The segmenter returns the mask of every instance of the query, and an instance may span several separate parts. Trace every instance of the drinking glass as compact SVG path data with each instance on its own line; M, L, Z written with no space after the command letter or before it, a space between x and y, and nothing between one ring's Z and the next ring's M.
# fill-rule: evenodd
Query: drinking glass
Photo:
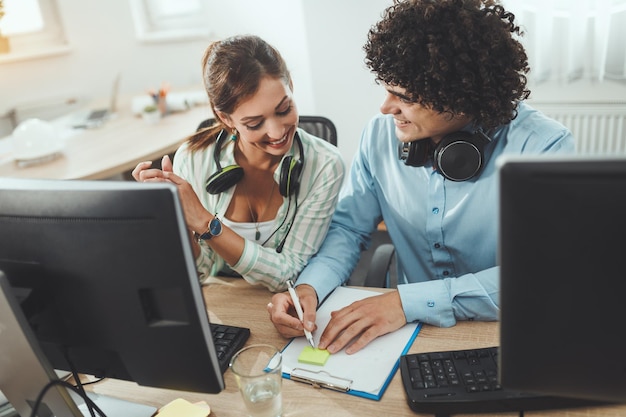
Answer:
M249 417L280 417L282 413L282 355L274 346L263 344L254 344L246 347L237 352L230 361L230 368L234 374L245 405L248 412Z

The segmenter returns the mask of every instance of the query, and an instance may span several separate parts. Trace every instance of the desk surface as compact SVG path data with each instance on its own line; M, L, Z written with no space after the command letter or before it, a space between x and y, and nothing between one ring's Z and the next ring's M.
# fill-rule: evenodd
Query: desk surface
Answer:
M283 399L285 416L292 417L303 416L408 416L415 415L407 405L399 370L379 402L325 389L316 389L305 384L283 379ZM252 286L241 279L213 278L210 284L204 287L204 294L211 321L251 328L251 336L248 343L269 343L282 348L287 341L279 335L269 320L266 307L272 296L265 288ZM206 401L212 408L211 416L218 417L245 415L245 410L232 373L228 369L225 375L226 389L218 394L201 394L142 387L130 382L115 380L105 380L91 387L95 392L159 407L179 397L192 401ZM497 322L461 322L455 326L447 329L424 325L409 352L422 352L493 346L498 344ZM570 417L609 416L626 415L626 406L616 407L586 408L545 412L526 412L525 415ZM518 416L518 413L505 413L500 416Z
M117 114L100 127L82 130L65 139L65 146L60 157L40 164L21 167L15 163L9 152L0 155L0 177L40 178L51 179L105 179L132 169L141 161L160 159L163 155L172 153L177 149L187 136L193 133L200 122L211 116L210 106L206 105L196 106L186 111L169 114L156 123L150 124L133 114L129 105L120 108Z

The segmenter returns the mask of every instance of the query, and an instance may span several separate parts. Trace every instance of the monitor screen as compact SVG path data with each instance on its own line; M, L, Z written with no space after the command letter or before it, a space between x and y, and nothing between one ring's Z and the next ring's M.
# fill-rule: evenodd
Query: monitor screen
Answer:
M197 275L190 242L176 188L170 184L152 184L117 181L74 181L2 179L0 187L0 266L44 354L55 369L133 381L141 385L206 393L219 393L225 386L212 339L208 316Z
M622 331L626 314L626 280L624 276L626 269L626 158L578 157L560 157L504 158L500 166L500 235L499 262L501 267L500 286L500 339L501 381L504 387L534 392L604 401L626 402L626 341Z

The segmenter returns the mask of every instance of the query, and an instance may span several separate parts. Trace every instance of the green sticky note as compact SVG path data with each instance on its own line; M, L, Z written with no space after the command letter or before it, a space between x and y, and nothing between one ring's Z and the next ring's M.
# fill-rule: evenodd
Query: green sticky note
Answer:
M305 346L298 358L298 362L303 363L322 366L325 364L330 355L330 354L327 350L314 348L310 346Z

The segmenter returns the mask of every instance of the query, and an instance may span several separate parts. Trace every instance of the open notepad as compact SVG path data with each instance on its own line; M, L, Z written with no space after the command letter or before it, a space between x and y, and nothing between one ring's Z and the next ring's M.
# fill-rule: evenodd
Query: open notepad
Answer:
M398 367L400 356L408 351L421 327L421 323L409 323L397 331L387 334L376 339L355 354L349 355L345 353L345 349L330 356L323 366L312 365L298 362L298 357L308 343L304 337L292 339L282 351L283 359L283 378L309 383L315 386L332 389L375 400L379 400L393 377ZM312 334L317 345L323 330L330 320L330 314L355 301L380 294L379 292L347 287L337 287L318 309L316 320L318 330Z

